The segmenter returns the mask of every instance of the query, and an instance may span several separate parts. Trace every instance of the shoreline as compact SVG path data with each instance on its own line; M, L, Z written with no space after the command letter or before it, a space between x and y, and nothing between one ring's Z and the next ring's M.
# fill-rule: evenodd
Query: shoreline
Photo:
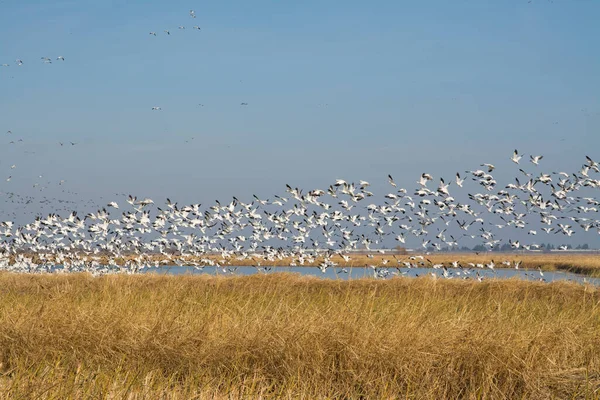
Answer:
M515 263L519 263L519 269L528 270L556 271L567 272L590 277L600 277L600 254L589 254L575 253L567 254L545 253L528 254L518 253L485 253L481 254L465 253L408 254L404 255L374 253L371 257L363 254L351 255L348 262L338 255L329 257L330 267L351 268L373 267L380 268L407 268L409 262L412 268L432 268L434 264L443 265L450 269L458 267L467 268L487 267L492 261L494 269L515 269ZM205 266L238 267L242 266L279 267L317 267L326 260L323 256L311 258L307 257L302 265L296 258L289 257L278 259L272 259L264 258L257 254L247 258L232 256L225 258L215 255L208 255L201 257L182 257L177 255L167 256L156 254L129 255L118 258L102 255L81 255L81 253L73 253L74 257L78 257L86 262L93 262L103 265L109 265L111 261L118 266L125 267L134 263L148 267L154 267L179 266L184 267ZM39 254L19 254L9 256L9 263L14 264L19 257L30 259L34 263L42 264ZM47 257L46 262L51 263L52 259ZM65 255L66 260L70 262L69 255Z

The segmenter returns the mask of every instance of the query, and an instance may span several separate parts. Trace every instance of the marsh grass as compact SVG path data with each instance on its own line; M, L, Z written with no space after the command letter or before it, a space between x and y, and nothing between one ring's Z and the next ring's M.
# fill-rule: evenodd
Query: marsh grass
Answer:
M514 280L474 282L424 278L410 279L334 281L286 274L259 275L242 277L123 275L94 278L86 274L52 275L21 275L0 273L0 393L3 398L40 398L63 399L102 398L156 399L227 398L459 398L470 399L493 398L598 398L600 394L600 293L597 288L562 282L547 284Z

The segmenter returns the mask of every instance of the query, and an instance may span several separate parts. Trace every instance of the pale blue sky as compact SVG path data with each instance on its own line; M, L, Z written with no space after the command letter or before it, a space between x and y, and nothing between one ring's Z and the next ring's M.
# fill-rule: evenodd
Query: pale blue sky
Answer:
M385 185L387 174L393 174L400 186L411 188L422 171L451 178L455 172L477 168L483 161L498 164L498 178L516 176L517 168L508 161L514 147L526 154L544 154L544 170L577 170L587 154L600 160L600 23L600 2L594 0L472 1L218 1L51 1L5 0L0 2L0 64L11 64L0 69L0 191L28 191L39 173L89 198L126 192L144 196L206 202L235 195L248 199L254 194L281 193L286 183L308 189L326 186L336 178L373 180L374 186ZM8 146L7 129L24 142ZM44 64L39 57L60 57L67 60ZM188 15L190 8L196 10L196 20ZM3 175L14 177L8 184Z

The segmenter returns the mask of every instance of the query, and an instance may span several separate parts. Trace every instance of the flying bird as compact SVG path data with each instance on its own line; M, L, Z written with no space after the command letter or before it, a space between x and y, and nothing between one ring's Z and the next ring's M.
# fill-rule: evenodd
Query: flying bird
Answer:
M536 164L534 165L539 165L539 161L544 157L540 155L541 156L530 156L530 159L531 163Z
M515 149L511 158L511 159L514 163L519 164L519 162L522 157L523 156L519 155L517 150Z
M388 174L388 181L393 187L397 187L397 186L392 177L391 174Z

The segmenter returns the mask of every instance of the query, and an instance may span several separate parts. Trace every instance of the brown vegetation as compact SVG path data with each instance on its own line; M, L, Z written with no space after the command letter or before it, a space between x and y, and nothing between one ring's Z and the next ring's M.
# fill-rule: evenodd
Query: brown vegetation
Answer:
M427 398L433 399L450 398L598 398L600 394L600 291L594 287L565 283L546 284L514 280L477 282L452 280L412 279L333 281L283 274L238 277L127 275L93 278L88 275L21 275L0 273L0 393L3 398L43 398L62 399L101 398Z

